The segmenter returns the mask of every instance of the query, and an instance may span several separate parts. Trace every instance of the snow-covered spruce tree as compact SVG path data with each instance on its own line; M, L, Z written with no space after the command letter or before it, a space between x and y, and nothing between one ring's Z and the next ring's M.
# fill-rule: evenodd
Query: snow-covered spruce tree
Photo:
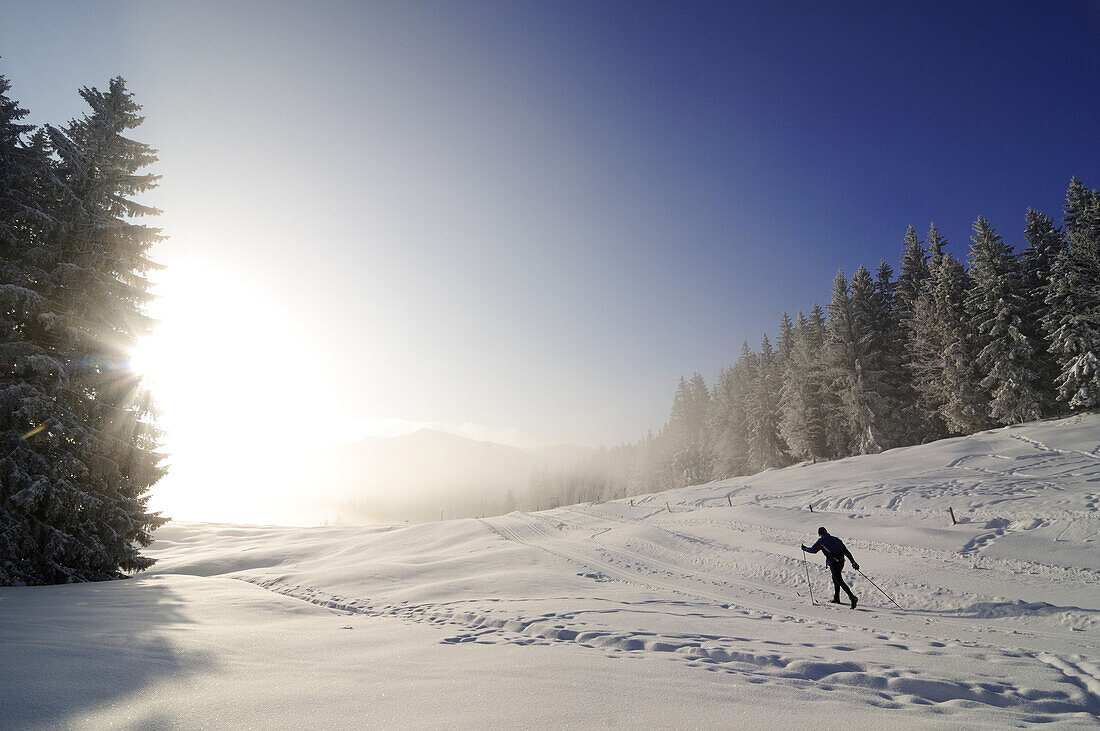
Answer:
M1045 325L1050 338L1050 352L1054 355L1059 372L1057 378L1058 400L1069 410L1090 409L1100 406L1100 191L1087 189L1079 179L1073 178L1067 193L1063 229L1069 247L1060 253L1054 264L1046 303L1049 308Z
M779 432L779 406L782 384L782 376L777 356L773 351L770 341L766 334L763 338L760 352L756 358L755 378L750 391L746 410L748 421L748 456L749 468L754 473L767 468L784 466L790 462L786 449Z
M1045 329L1050 320L1050 307L1045 303L1050 290L1055 263L1066 247L1064 238L1049 216L1029 208L1026 215L1025 241L1029 244L1020 256L1022 280L1022 295L1025 301L1025 310L1022 316L1022 327L1025 334L1036 344L1035 365L1038 371L1037 387L1041 395L1044 414L1054 413L1056 409L1056 382L1058 374L1057 364L1050 350L1050 333Z
M946 362L945 355L949 345L958 337L963 317L963 304L965 296L965 272L961 264L943 250L946 241L933 223L927 239L929 276L922 284L907 322L907 369L917 396L918 411L922 414L924 431L922 441L941 438L949 433L942 412L948 399L944 376Z
M802 393L801 372L795 365L800 359L800 350L805 350L801 343L807 320L803 312L798 311L790 330L790 348L782 374L779 408L779 433L787 445L788 451L793 460L798 461L813 459L809 456L810 450L802 432ZM788 314L784 313L783 326L789 321ZM781 329L781 342L784 335Z
M738 410L737 415L740 419L738 426L737 436L741 440L738 446L741 451L741 474L752 474L762 469L753 461L750 443L753 429L753 415L752 408L759 377L759 358L749 345L747 341L743 341L739 356L732 369L735 380Z
M901 368L903 375L899 378L901 406L901 418L905 426L901 438L902 443L913 444L938 436L935 411L922 401L921 395L916 387L915 352L910 346L915 326L914 319L922 291L926 289L930 275L928 254L941 249L943 241L933 223L928 236L928 250L919 239L913 226L908 227L903 246L900 271L895 287L893 312L897 334Z
M707 430L710 407L710 392L702 376L696 372L689 381L681 377L675 396L670 420L666 431L671 447L672 470L677 487L703 483L711 478L710 456Z
M25 429L20 445L25 463L51 464L36 474L17 468L5 475L6 508L18 524L19 552L10 559L9 582L48 583L109 579L148 567L154 561L140 555L139 546L149 545L152 531L165 520L146 509L148 490L162 474L157 446L158 432L150 422L153 406L137 377L127 367L127 352L137 338L149 331L151 323L141 310L150 298L144 274L154 266L146 257L147 249L160 238L159 230L131 222L134 217L157 213L131 198L155 185L156 177L138 172L156 160L153 149L122 136L143 121L122 79L116 77L105 94L91 87L80 90L93 111L61 129L46 127L53 154L56 200L50 202L54 221L46 237L49 311L38 316L44 327L31 341L62 366L47 402L37 401L42 408L24 411Z
M65 414L57 408L57 397L67 384L65 364L57 350L48 346L58 321L49 298L52 288L51 273L56 267L56 255L46 240L51 227L49 184L51 177L41 133L26 144L24 137L33 128L18 121L28 113L9 97L10 83L0 75L0 370L0 584L37 583L49 579L58 566L57 560L73 550L49 524L72 520L63 510L67 496L64 474L69 463L63 445Z
M78 417L68 405L74 364L82 355L72 347L72 326L56 302L71 270L57 239L57 213L62 187L47 153L45 135L37 130L25 145L20 138L28 129L14 121L26 114L7 98L8 83L4 79L0 96L0 178L4 178L0 194L0 334L0 494L0 584L39 584L86 578L98 571L98 545L84 528L90 516L73 507L80 505L80 492L73 482L84 466L75 453L81 446L77 441L82 432Z
M825 335L825 324L823 310L815 303L809 318L799 312L794 330L792 351L785 370L780 402L780 434L794 459L815 461L827 457L826 432L826 404L825 381L822 364Z
M886 441L883 447L892 447L921 442L922 431L916 394L905 367L905 342L907 338L898 308L896 285L892 280L892 269L883 259L876 273L874 288L872 333L871 340L876 346L870 355L877 370L881 372L881 388L877 389L882 396L881 429Z
M941 350L927 353L933 360L924 364L925 384L930 390L932 397L939 405L939 414L949 434L970 434L988 427L987 400L979 397L981 375L976 365L975 339L971 336L965 302L969 284L969 278L962 262L949 254L945 254L933 277L932 310L933 325L936 330L935 339L940 341Z
M717 479L749 474L747 459L748 450L747 419L745 411L751 384L744 366L739 360L738 364L722 369L719 374L712 393L711 410L709 422L710 452L712 463L713 477ZM748 348L747 341L743 344L742 359Z
M910 224L906 232L901 259L901 264L895 290L898 316L903 328L907 328L917 298L929 273L926 252L914 229Z
M891 272L887 266L884 272L887 282L883 285L884 293L876 285L867 269L861 265L852 279L850 290L851 336L853 340L854 371L850 376L850 390L846 402L849 406L848 420L855 440L852 450L859 454L876 453L897 444L900 431L898 388L900 358L892 341L895 330L889 310L892 304L889 280Z
M907 437L903 394L908 393L901 365L901 334L894 308L894 293L891 269L883 261L876 282L865 267L859 267L851 282L850 290L841 272L835 278L828 327L828 361L831 389L838 400L833 409L830 431L833 456L874 453L904 443Z
M795 340L794 331L794 323L786 311L781 315L780 331L775 350L776 358L776 363L781 373L785 369L791 357Z
M828 339L827 318L824 309L815 302L807 319L806 337L810 353L814 354L814 360L811 361L814 373L809 382L812 386L819 407L821 436L824 447L823 456L828 459L829 453L828 446L829 414L837 411L839 402L830 385L828 367Z
M1042 417L1042 395L1038 384L1040 373L1036 360L1037 346L1024 331L1022 317L1026 311L1018 261L1011 249L983 216L975 221L969 260L971 284L966 301L970 332L975 340L976 364L984 376L979 384L983 395L988 394L988 415L994 423L1008 424L1034 420Z
M779 378L778 383L779 387L776 420L779 430L779 438L785 442L782 435L783 397L784 386L787 376L787 371L792 359L797 336L795 326L788 313L784 312L781 317L779 336L777 342L774 366ZM799 311L798 316L800 320L804 320L804 316ZM787 457L791 456L788 446Z
M854 371L852 399L855 407L849 415L856 439L853 450L857 454L878 453L884 448L884 435L881 414L885 409L882 390L883 374L877 361L879 353L874 329L877 318L874 285L870 272L865 266L859 266L851 279L850 288L851 334L853 339Z
M971 434L992 426L989 416L989 393L980 386L986 375L978 365L978 355L982 347L978 334L975 320L971 315L968 305L972 287L970 276L961 264L950 258L945 260L943 271L951 279L949 286L953 290L963 286L962 306L958 322L948 324L956 326L946 337L945 347L942 354L943 368L942 378L943 402L940 412L950 433L955 434Z
M868 419L860 395L858 353L848 283L842 271L838 271L834 279L828 313L825 367L827 375L827 386L830 393L830 407L827 412L827 446L830 458L840 458L859 453L858 446Z

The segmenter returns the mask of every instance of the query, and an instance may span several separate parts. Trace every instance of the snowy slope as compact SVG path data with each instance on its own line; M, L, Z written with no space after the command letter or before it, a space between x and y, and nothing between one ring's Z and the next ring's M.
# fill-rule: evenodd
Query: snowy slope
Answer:
M0 717L17 725L232 725L441 726L782 727L820 722L824 714L852 727L999 727L1036 723L1092 728L1100 719L1100 513L1100 414L1009 428L871 456L770 471L755 476L625 500L567 507L544 512L386 528L268 528L203 524L170 525L157 532L155 571L132 581L88 586L0 590L0 664L21 670L0 680ZM815 539L818 524L846 540L865 574L903 607L899 609L862 577L847 569L860 608L821 603L832 590L819 555L805 561L798 545ZM59 691L47 680L68 673L79 680Z

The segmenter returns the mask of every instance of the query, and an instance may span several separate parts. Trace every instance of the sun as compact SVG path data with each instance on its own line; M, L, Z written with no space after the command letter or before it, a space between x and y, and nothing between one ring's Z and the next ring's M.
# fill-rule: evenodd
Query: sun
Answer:
M176 268L173 278L162 279L156 311L149 314L158 321L154 331L135 344L128 356L129 367L151 392L169 473L151 490L150 507L179 520L254 522L260 514L265 521L292 522L296 517L273 518L259 510L271 505L282 490L299 489L308 481L308 450L324 431L313 428L327 419L314 411L315 401L331 402L314 381L320 367L303 356L309 352L307 343L298 339L276 300L248 288L247 279L232 278L212 266L199 270Z
M130 371L139 376L148 387L152 387L159 379L159 375L168 369L171 361L170 350L170 343L165 340L163 336L159 337L155 332L139 340L130 351L127 364Z

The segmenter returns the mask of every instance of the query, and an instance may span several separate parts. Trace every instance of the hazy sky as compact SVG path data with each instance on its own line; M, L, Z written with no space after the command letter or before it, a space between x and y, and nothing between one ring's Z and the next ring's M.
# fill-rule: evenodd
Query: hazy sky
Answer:
M148 116L135 136L159 149L163 182L150 200L166 211L158 222L172 238L155 255L165 265L156 312L164 322L144 356L160 386L175 470L157 492L218 491L226 479L307 480L312 446L427 423L514 443L630 441L662 426L679 376L698 370L709 380L766 331L774 335L780 315L826 302L834 273L897 258L908 223L923 235L933 219L962 256L976 215L985 215L1011 243L1019 244L1028 205L1058 216L1070 175L1100 187L1100 4L1093 2L623 2L132 2L0 2L0 69L35 122L61 123L85 111L76 89L123 75Z

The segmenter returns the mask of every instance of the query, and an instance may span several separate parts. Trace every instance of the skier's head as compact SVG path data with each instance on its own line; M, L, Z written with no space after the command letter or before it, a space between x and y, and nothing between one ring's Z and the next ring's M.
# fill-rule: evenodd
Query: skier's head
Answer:
M818 531L818 535L821 536L827 535L827 531L825 527L819 527Z

